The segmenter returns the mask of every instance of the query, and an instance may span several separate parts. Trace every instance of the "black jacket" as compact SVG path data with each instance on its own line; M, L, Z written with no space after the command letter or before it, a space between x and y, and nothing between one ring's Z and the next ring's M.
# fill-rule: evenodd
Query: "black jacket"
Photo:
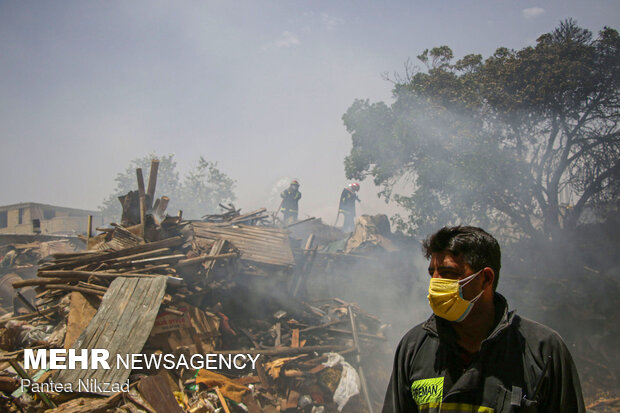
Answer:
M447 412L480 412L493 413L516 412L581 413L585 411L578 375L569 351L559 335L550 328L523 318L508 310L506 300L496 292L495 296L496 326L487 339L483 341L480 352L466 365L456 344L456 335L449 322L433 315L425 322L411 329L402 339L396 351L393 370L382 413Z
M296 212L298 211L298 203L301 198L301 194L298 190L294 190L290 188L283 190L280 196L283 199L281 207L281 210L285 211Z
M350 214L355 215L356 206L355 205L356 200L360 200L357 196L352 190L345 186L341 194L339 205L339 211L346 214Z

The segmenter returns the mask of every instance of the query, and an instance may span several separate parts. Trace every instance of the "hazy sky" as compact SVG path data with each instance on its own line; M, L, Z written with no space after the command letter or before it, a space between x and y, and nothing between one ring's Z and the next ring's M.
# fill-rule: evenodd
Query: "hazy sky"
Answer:
M270 192L280 179L298 177L303 195L299 215L317 215L332 220L336 211L338 196L345 182L343 160L350 147L350 139L340 118L356 97L390 101L391 84L382 79L382 73L402 71L403 63L427 48L448 44L458 57L469 53L490 54L498 47L522 48L569 16L596 33L605 25L620 29L620 2L616 1L367 1L137 1L0 1L0 205L30 201L95 210L114 188L114 176L128 166L130 160L150 153L175 154L182 173L196 163L200 155L217 162L222 170L237 181L238 206L246 211L258 207L278 207ZM375 213L385 208L371 184L362 182L363 212Z

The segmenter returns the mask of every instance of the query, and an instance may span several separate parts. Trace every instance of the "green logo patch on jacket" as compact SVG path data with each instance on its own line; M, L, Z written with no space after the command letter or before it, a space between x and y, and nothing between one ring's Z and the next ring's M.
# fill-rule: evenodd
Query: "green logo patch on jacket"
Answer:
M441 403L443 396L443 385L444 377L436 377L438 378L433 378L418 380L414 381L411 386L412 397L418 406L429 403Z

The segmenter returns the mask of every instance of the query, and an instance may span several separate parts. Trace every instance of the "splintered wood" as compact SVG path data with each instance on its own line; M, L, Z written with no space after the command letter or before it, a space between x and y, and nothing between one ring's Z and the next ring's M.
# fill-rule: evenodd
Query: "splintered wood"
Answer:
M138 388L141 394L157 413L183 413L183 412L176 400L168 382L167 373L162 372L154 376L146 377L138 383Z
M96 313L98 304L91 298L76 291L71 293L71 298L70 309L67 321L67 329L65 337L65 348L71 348L75 341L86 328Z
M89 379L96 379L100 382L122 383L129 377L130 369L116 363L118 354L123 357L127 354L140 353L152 328L165 292L166 281L164 276L149 278L118 278L112 282L108 291L105 295L97 312L87 327L72 347L78 355L82 349L107 349L110 356L108 360L115 364L108 370L87 368L89 369L61 370L56 378L56 382L71 383L77 390L80 379L85 383Z
M335 353L350 357L376 353L386 342L380 321L343 300L330 299L309 303L306 286L318 255L321 237L310 234L303 245L301 240L290 240L291 230L270 225L271 216L263 208L244 214L230 204L221 215L207 215L204 221L185 221L181 216L162 216L169 199L165 196L155 199L158 162L153 162L146 186L142 171L137 171L138 190L120 198L123 208L121 225L112 224L110 228L98 228L102 233L87 238L87 251L69 250L50 245L45 252L52 255L31 269L30 277L7 277L14 289L23 291L26 309L15 315L8 314L0 319L0 360L19 361L24 348L73 348L79 356L82 350L107 349L110 369L96 368L89 364L45 373L40 380L71 385L78 393L50 394L51 399L59 405L55 412L147 411L204 413L215 411L239 412L241 401L250 413L281 411L309 411L315 407L334 413L333 393L341 377L341 368L323 365ZM257 356L250 366L218 367L222 374L210 371L212 367L131 371L131 354L186 356L207 354L229 360L240 355ZM130 380L130 389L103 399L97 396L109 394L88 382L123 384ZM18 403L21 411L42 411L46 408L30 397L5 398ZM365 412L370 402L354 397L343 413ZM0 381L0 391L13 391L18 380L12 372ZM0 399L0 411L9 405L12 413L19 411ZM349 314L355 307L356 325L351 324ZM24 341L30 333L37 341ZM32 246L27 245L19 251L29 252Z

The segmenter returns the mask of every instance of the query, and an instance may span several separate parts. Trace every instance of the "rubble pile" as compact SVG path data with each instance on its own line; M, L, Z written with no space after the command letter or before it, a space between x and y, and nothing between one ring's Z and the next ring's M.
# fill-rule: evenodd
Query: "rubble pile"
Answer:
M163 216L164 196L152 205L154 189L149 178L149 193L145 192L138 173L138 194L122 196L123 220L95 236L89 234L85 251L52 251L48 259L40 261L34 277L11 282L16 291L32 290L27 312L0 317L0 411L101 412L273 412L284 411L325 412L362 412L379 410L384 384L368 381L363 372L376 369L376 354L388 354L382 321L353 304L339 299L309 300L303 287L319 248L313 235L300 242L289 239L290 231L269 225L264 208L244 215L230 205L224 214L205 216L203 221L185 221L181 212L176 216ZM86 368L51 370L46 368L23 370L23 349L59 348L80 350L107 349L113 361L117 355L140 354L149 357L172 355L181 362L170 368L132 365L108 370ZM70 383L79 389L79 383L100 382L127 383L127 388L111 393L95 387L69 393L53 388L19 386L23 378L35 383ZM199 369L186 362L194 355L207 355L220 363L215 370L204 364Z
M23 301L25 296L30 302L34 297L31 289L22 290L19 296L15 294L12 283L34 277L37 270L39 261L47 259L56 253L67 253L77 251L84 248L84 243L76 237L37 236L22 234L0 235L0 314L5 314L13 309L18 313L29 310L28 304Z
M411 272L419 242L391 232L385 215L361 216L351 236L312 217L289 225L281 225L263 208L245 214L232 205L221 205L223 213L204 216L202 220L184 220L182 210L173 216L164 214L170 199L154 197L157 166L153 163L147 190L138 171L138 190L118 198L123 208L122 220L81 239L10 235L0 243L0 412L253 412L379 412L388 378L393 350L386 339L388 326L363 308L393 308L382 304L415 299L425 303L425 292ZM616 268L575 268L559 277L509 274L502 276L501 291L521 314L552 326L562 334L577 363L588 408L598 412L615 411L620 404L617 392L618 338L613 325L619 310L608 297L620 294ZM24 349L109 350L110 360L129 354L141 355L141 364L114 365L110 370L86 368L60 370L39 366L25 371ZM126 383L126 388L107 391L95 386L80 388L80 383ZM146 363L171 354L177 363L169 365ZM52 383L71 383L73 393L51 387ZM366 287L384 282L397 286L397 290ZM189 362L194 355L205 356L200 367ZM23 379L39 385L22 388Z

